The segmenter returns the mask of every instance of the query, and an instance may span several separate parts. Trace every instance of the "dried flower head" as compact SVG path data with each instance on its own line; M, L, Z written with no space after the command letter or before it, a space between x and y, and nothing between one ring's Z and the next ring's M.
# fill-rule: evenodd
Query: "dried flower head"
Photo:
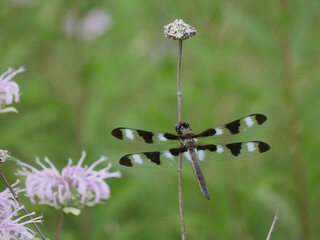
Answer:
M86 152L84 150L79 161L76 165L72 165L72 161L70 158L66 167L62 169L61 174L56 168L52 162L45 156L45 161L50 167L45 166L37 157L36 162L43 170L39 170L23 162L17 163L22 166L22 170L18 170L17 175L26 175L26 180L25 182L28 196L33 204L36 202L36 198L40 200L39 204L47 204L53 206L58 209L63 209L64 212L68 213L72 213L76 215L80 214L81 210L84 206L92 206L100 202L101 199L106 199L110 198L110 189L105 179L113 177L121 177L120 171L114 172L107 171L111 168L111 163L105 168L98 170L93 169L98 165L106 160L106 157L102 157L90 166L81 166L86 156Z
M187 24L181 19L176 19L175 21L165 26L164 27L164 33L165 37L175 40L185 40L197 34L197 31L191 25Z
M5 150L1 150L0 148L0 163L5 162L7 158L8 159L10 156L10 155L9 151Z

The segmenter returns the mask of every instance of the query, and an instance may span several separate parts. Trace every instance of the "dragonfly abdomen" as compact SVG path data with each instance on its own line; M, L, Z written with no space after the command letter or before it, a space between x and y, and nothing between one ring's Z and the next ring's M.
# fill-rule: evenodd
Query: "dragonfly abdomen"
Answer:
M191 164L195 175L197 179L201 191L205 197L209 200L210 200L208 189L202 172L199 162L196 149L194 148L192 148L188 150L188 152L191 158L190 161Z

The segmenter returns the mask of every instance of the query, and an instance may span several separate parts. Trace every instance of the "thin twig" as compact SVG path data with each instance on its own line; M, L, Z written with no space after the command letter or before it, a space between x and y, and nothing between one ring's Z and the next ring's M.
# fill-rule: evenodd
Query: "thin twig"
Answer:
M9 183L5 177L3 173L0 168L0 174L3 180L7 186L10 191L12 195L16 201L20 206L26 215L32 222L32 223L39 234L43 240L46 240L45 236L43 234L40 229L34 221L33 223L33 219L28 212L24 206L21 202L19 198Z
M277 206L277 207L274 219L270 229L266 240L270 240L272 234L276 223L278 219L278 214L279 206Z
M60 240L60 238L61 234L64 221L65 215L64 211L61 211L61 214L58 227L57 231L56 240Z
M185 229L184 218L183 202L182 185L182 155L180 152L179 156L178 173L178 182L179 200L180 220L181 226L181 230L182 240L186 239ZM178 57L177 76L177 88L178 108L178 122L182 122L181 105L181 95L180 78L181 66L182 46L182 41L180 38L179 43Z
M177 88L178 106L178 122L180 122L182 121L181 100L181 89L180 80L181 66L182 48L182 41L184 41L180 39L179 41L178 58L177 75Z

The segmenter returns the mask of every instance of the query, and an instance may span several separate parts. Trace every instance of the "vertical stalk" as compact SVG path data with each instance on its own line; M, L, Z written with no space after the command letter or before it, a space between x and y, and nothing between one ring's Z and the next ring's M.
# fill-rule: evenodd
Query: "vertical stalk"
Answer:
M181 91L180 82L181 65L182 47L182 41L180 38L179 42L178 57L177 75L177 89L178 107L178 121L180 122L182 121L181 106Z
M65 214L64 211L61 211L61 214L58 227L57 231L56 240L60 240L60 238L61 234L64 221Z
M185 229L184 218L183 202L182 185L182 155L180 152L179 156L178 173L178 182L179 200L180 220L181 226L181 230L182 240L186 239ZM183 40L179 39L178 59L177 74L177 89L178 109L178 122L182 122L181 105L181 93L180 80L181 66L182 46L182 41Z
M282 56L283 80L285 94L288 113L289 123L290 125L289 136L291 140L291 156L293 168L293 175L295 186L296 201L298 206L299 215L300 235L299 239L309 239L310 237L309 207L308 200L307 179L305 173L305 161L303 157L301 138L300 121L294 99L294 88L295 84L294 79L294 69L292 57L292 43L288 33L289 29L287 25L284 25L280 31L279 42L280 40L280 49ZM280 0L280 5L282 13L286 18L289 13L288 1L284 0Z
M12 195L16 201L22 208L22 209L31 221L33 221L33 219L30 215L26 209L22 204L19 198L5 177L3 173L0 168L0 174L3 180L7 186L10 191ZM32 222L32 223L39 234L43 240L46 240L45 236L43 234L40 229L35 222Z

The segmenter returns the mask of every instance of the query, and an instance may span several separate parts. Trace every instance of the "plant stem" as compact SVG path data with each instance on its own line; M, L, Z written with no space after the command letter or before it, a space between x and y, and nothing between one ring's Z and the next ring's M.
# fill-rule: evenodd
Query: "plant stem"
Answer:
M294 99L295 87L293 55L292 42L289 31L290 27L286 22L285 25L281 26L279 34L280 50L282 57L283 79L285 99L287 106L288 118L290 129L288 133L291 141L291 154L293 169L293 175L295 186L295 196L298 208L300 231L299 239L310 239L310 210L308 196L308 184L306 175L305 164L306 162L303 155L301 129L301 124L295 100ZM280 0L280 6L282 11L281 14L287 19L290 12L289 3L285 0Z
M270 240L272 234L276 223L278 219L278 215L279 207L278 205L276 211L275 216L270 229L266 240Z
M179 40L178 58L177 75L177 88L178 106L178 121L180 122L182 121L181 106L181 90L180 81L181 65L182 47L182 40Z
M61 235L63 225L64 221L65 214L63 210L61 213L61 214L58 227L57 231L56 240L59 240Z
M43 240L46 240L45 236L43 234L40 229L34 221L33 223L33 219L30 215L26 209L22 204L19 198L5 177L3 173L0 168L0 174L3 180L7 186L10 191L12 195L16 201L20 206L24 212L32 222L32 223L39 234Z
M179 202L180 218L181 230L182 240L186 239L185 229L184 218L183 202L182 185L182 155L180 152L179 156L178 173L178 182ZM181 65L182 45L182 41L180 38L179 43L178 57L177 76L177 88L178 108L178 122L182 122L181 105L181 92L180 81Z

